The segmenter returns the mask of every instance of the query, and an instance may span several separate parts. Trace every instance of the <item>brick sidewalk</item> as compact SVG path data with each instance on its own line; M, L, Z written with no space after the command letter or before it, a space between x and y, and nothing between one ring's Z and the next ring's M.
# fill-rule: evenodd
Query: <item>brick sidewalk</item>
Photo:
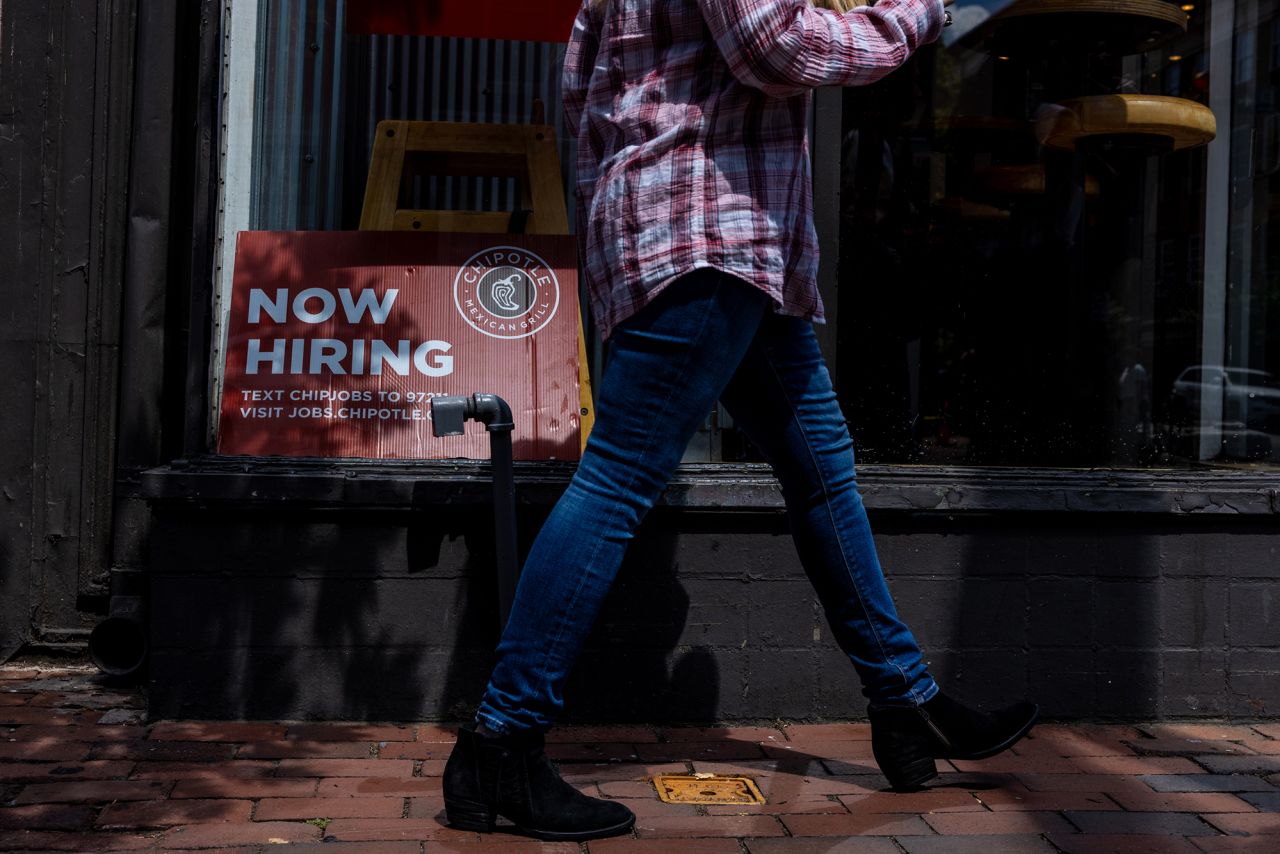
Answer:
M432 725L144 722L141 694L110 690L88 669L33 670L11 665L0 669L0 851L223 850L245 854L275 850L393 854L440 851L614 854L673 851L694 854L801 852L875 852L1015 854L1022 852L1280 852L1280 724L1042 725L1013 752L984 762L938 763L943 773L927 792L889 793L871 758L868 727L862 723L718 728L578 727L556 731L549 749L567 778L593 795L624 800L638 815L634 836L579 845L539 843L518 837L455 832L443 825L439 778L453 738L448 728ZM692 771L751 775L760 785L768 803L752 807L667 805L658 801L648 776Z

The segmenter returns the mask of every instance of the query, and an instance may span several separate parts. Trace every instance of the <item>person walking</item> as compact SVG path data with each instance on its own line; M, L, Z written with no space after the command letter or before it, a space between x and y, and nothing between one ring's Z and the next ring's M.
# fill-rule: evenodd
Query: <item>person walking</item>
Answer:
M914 790L936 775L935 758L981 758L1008 748L1033 726L1039 709L1026 701L989 714L969 709L938 690L911 632L897 614L882 573L856 482L852 442L811 326L824 316L816 285L818 250L813 221L807 122L812 88L869 84L901 65L917 48L938 38L946 19L943 0L885 0L844 13L814 6L806 0L584 0L568 46L562 80L566 122L578 139L577 208L583 271L595 319L612 350L598 391L596 422L574 477L531 547L476 720L462 727L442 779L447 821L456 828L491 832L499 815L528 835L547 840L583 840L626 833L635 820L624 804L589 797L562 780L543 750L543 735L563 708L563 687L640 521L656 502L694 433L718 398L772 466L781 487L799 559L819 598L836 641L860 677L868 705L875 759L894 790Z

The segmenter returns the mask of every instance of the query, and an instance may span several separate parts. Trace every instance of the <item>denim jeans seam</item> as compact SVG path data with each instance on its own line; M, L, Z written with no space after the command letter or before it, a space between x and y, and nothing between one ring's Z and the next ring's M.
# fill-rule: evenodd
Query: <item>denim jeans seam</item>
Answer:
M569 616L574 610L590 575L589 567L593 565L598 555L602 544L597 542L590 554L584 562L582 573L572 594L559 615L556 632L548 646L538 667L538 672L545 673L547 669L547 664L552 658L564 636ZM616 508L609 516L608 524L612 525L618 516Z
M477 711L476 716L476 722L482 724L488 729L493 732L500 735L504 735L508 733L510 729L509 724L491 715L487 714L482 709Z
M548 645L538 669L542 673L546 673L546 665L560 645L568 619L588 578L588 573L584 570L571 598L559 615L556 634ZM659 413L660 417L665 417L675 397L675 391L688 373L693 346L685 347L683 360L680 365L676 382L671 383ZM698 342L704 335L712 312L705 310L696 334L689 340ZM646 431L645 442L636 459L643 459L653 445L654 431ZM622 491L631 492L638 475L637 467L631 465L628 469L630 475ZM611 528L621 513L621 501L615 501L606 525ZM592 566L604 542L602 537L595 545L583 568ZM712 297L720 292L723 282L722 276L718 280Z
M915 698L917 694L904 669L886 649L875 622L871 617L861 590L849 567L849 560L841 534L830 505L827 480L817 459L810 439L786 385L777 368L771 348L765 346L766 361L775 379L783 390L783 396L791 412L792 418L797 425L826 498L823 503L835 534L835 541L840 551L842 563L849 577L859 605L867 619L867 623L883 658L900 674L909 695Z

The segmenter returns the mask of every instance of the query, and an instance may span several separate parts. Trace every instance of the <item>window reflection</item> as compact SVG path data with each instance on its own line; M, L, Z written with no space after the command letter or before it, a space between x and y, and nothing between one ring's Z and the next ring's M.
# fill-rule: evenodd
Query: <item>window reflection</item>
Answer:
M1188 28L1126 22L1109 30L1105 14L1073 18L1070 0L1022 0L1054 12L1038 22L1030 14L987 20L950 48L926 51L877 86L845 90L843 104L838 373L843 400L863 462L1060 466L1164 466L1200 463L1280 463L1279 355L1265 344L1280 322L1270 210L1280 146L1275 130L1277 3L1239 3L1210 22L1209 6L1190 3ZM1226 158L1214 173L1202 132L1208 106L1216 117ZM1210 24L1235 39L1216 39L1232 60L1213 67L1209 53ZM1098 112L1114 102L1129 111L1113 126ZM1222 68L1232 81L1213 87L1212 72ZM1137 123L1138 111L1149 109L1157 124ZM1207 257L1206 237L1223 250Z
M1056 466L1280 465L1275 379L1280 374L1280 317L1279 246L1280 208L1280 0L1167 3L1162 0L1132 0L1157 15L1113 14L1111 23L1073 11L1072 0L996 0L957 0L948 46L930 48L878 85L844 90L840 140L839 287L836 375L863 462ZM355 228L358 222L373 129L378 118L527 121L541 102L548 122L558 127L560 45L345 33L345 1L260 0L250 75L255 93L250 157L227 151L229 184L248 185L242 212L227 206L227 228ZM1219 139L1209 146L1174 146L1155 134L1129 133L1067 145L1076 98L1145 95L1175 98L1213 110ZM515 187L508 179L418 178L410 190L415 206L505 210L514 206ZM758 459L725 413L714 413L689 449L688 460ZM561 138L561 157L570 183L570 140Z

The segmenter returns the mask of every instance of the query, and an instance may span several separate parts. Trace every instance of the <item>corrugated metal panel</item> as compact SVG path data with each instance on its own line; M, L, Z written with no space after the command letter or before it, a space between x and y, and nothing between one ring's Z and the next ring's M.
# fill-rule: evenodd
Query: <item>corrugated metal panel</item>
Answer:
M559 78L565 47L559 44L423 37L346 35L342 30L346 0L263 0L260 13L252 213L253 229L303 230L356 228L375 126L382 119L512 122L529 121L535 99L543 100L548 124L561 129ZM515 182L496 179L434 179L416 183L410 203L417 208L500 210L516 207ZM560 135L561 166L572 164L572 145Z

